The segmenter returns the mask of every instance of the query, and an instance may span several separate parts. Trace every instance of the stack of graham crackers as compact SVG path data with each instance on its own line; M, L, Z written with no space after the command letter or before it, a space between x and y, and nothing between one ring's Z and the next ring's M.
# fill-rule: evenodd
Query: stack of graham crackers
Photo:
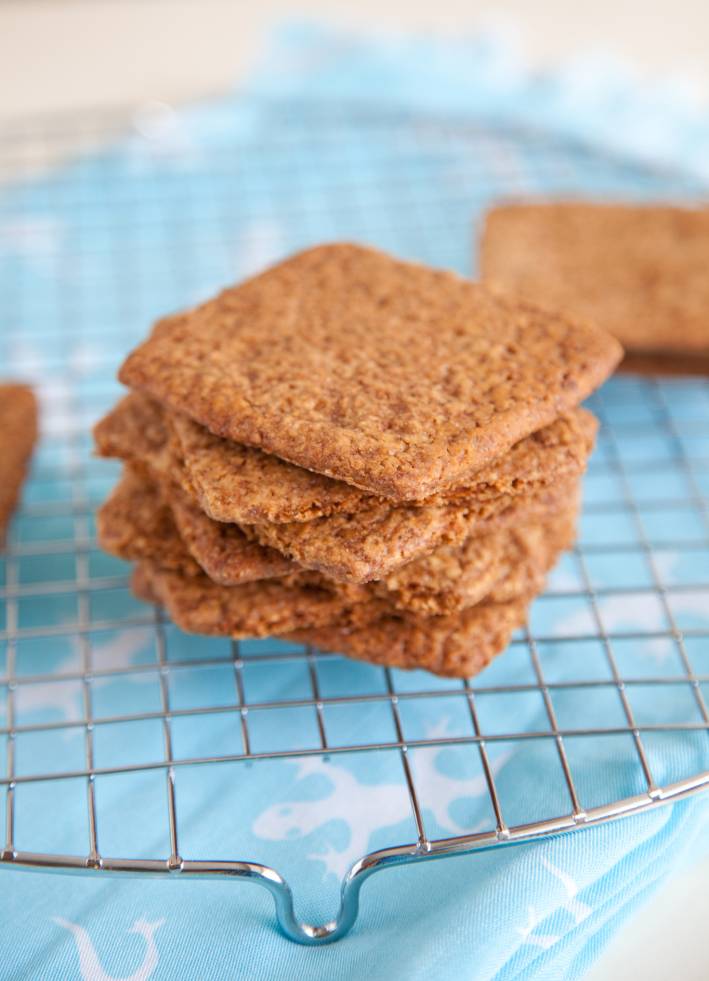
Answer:
M138 596L163 604L179 627L191 632L235 637L282 636L379 663L465 677L480 669L505 646L560 553L572 544L582 475L594 441L596 422L578 403L606 378L621 357L620 345L601 330L493 293L456 275L400 261L368 248L338 243L305 251L194 309L159 321L148 340L129 355L118 376L132 390L95 429L98 453L125 460L124 477L98 514L99 538L106 551L138 562L133 581Z

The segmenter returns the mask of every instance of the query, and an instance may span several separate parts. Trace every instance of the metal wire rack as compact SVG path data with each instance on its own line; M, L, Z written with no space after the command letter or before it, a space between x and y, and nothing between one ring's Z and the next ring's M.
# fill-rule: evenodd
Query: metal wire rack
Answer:
M96 551L92 511L115 478L115 469L91 457L88 427L116 398L115 365L153 319L293 248L328 237L366 239L404 255L469 271L474 224L490 200L525 193L694 198L707 192L689 179L618 160L580 144L518 129L350 106L261 103L238 125L204 130L199 116L155 106L138 114L38 120L6 129L0 145L0 238L5 325L0 336L0 358L9 374L34 378L44 399L44 437L2 563L0 639L0 749L4 748L5 831L0 864L35 870L251 879L272 892L280 928L294 941L316 944L341 938L355 923L361 886L374 871L397 865L532 840L660 806L708 787L709 722L709 384L624 378L612 382L592 402L604 425L600 446L589 471L582 537L506 654L487 672L470 682L450 682L347 662L342 657L273 641L224 643L183 636L158 612L130 600L126 567ZM208 841L191 832L195 809L213 814L213 789L255 780L272 763L325 760L324 767L364 756L373 772L377 761L395 762L406 806L393 822L394 841L371 852L370 836L341 880L340 907L332 921L316 926L300 921L287 879L268 864L228 857L209 860ZM437 815L418 759L453 749L478 766L480 796L474 822ZM508 746L544 762L545 799L537 808L532 787L506 777L499 756ZM211 787L187 780L180 796L181 777L208 771L217 775ZM265 785L263 807L277 799L282 770ZM130 817L136 803L148 839L140 846ZM144 777L158 778L163 788L153 806ZM43 812L64 830L56 843L41 820ZM133 828L126 844L114 845L124 824Z

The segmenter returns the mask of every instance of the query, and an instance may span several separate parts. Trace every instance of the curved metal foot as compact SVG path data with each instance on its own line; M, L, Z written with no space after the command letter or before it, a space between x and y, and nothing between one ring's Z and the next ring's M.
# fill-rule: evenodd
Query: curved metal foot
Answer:
M525 825L385 849L371 853L354 863L342 882L340 908L335 919L322 925L302 924L295 915L292 890L284 878L274 869L258 863L243 862L183 860L176 855L167 860L121 859L91 855L86 857L25 852L7 848L0 852L0 867L24 868L29 871L122 876L140 874L162 878L189 879L233 878L252 882L268 889L273 897L278 924L282 932L288 939L301 944L316 945L334 942L347 934L356 921L359 909L359 893L364 882L376 871L393 866L486 850L490 848L533 842L655 808L709 789L709 770L667 786L656 792L647 792L616 802L529 825Z
M420 846L405 846L401 848L386 849L368 855L354 863L342 882L340 908L335 919L322 925L314 925L300 922L295 915L292 890L286 881L275 871L263 866L259 874L254 875L254 880L267 888L273 896L279 927L286 937L300 944L313 945L331 943L345 936L355 924L359 910L359 895L364 882L375 872L387 866L407 863L421 857L424 852Z

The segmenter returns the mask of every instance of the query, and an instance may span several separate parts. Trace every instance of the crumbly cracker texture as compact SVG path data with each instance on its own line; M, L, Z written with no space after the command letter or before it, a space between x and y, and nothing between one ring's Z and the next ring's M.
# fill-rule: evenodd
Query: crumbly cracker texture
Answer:
M274 548L306 568L316 570L336 581L346 583L362 583L385 578L409 563L426 556L442 545L459 546L469 538L476 538L504 529L518 527L562 513L576 506L580 484L577 478L550 489L527 495L505 495L469 504L424 508L377 508L351 516L341 515L285 525L244 526L245 532L261 544Z
M129 561L148 560L166 569L192 576L208 572L215 580L237 585L281 575L294 570L293 564L279 553L251 541L234 525L218 525L184 502L184 496L176 488L154 481L143 467L127 464L121 479L97 513L98 542L104 550L117 557Z
M392 612L399 611L441 616L487 599L508 599L540 587L546 572L573 539L575 508L537 523L468 540L459 547L445 546L408 565L387 579L361 586L339 584L292 564L280 571L263 562L257 571L242 554L241 542L232 545L233 555L220 565L210 547L193 538L181 536L180 522L172 520L171 510L160 491L141 474L129 469L99 514L99 540L107 551L125 558L150 561L155 567L189 576L207 575L215 585L237 587L250 582L278 578L284 587L320 587L343 597L382 600Z
M170 506L164 500L158 486L149 482L140 469L127 465L122 476L110 495L96 512L97 542L108 553L126 561L159 560L162 567L190 576L199 575L202 570L183 545L179 537Z
M334 592L317 584L292 585L277 579L249 583L236 587L217 586L206 575L190 577L160 568L149 562L141 562L135 592L140 596L150 595L165 606L174 622L186 632L237 638L260 637L289 632L307 626L318 626L336 622L345 625L358 625L380 617L388 610L385 603L367 598L361 588L353 587L350 592Z
M297 467L252 447L219 438L181 413L167 414L159 403L136 391L122 400L94 430L99 454L143 463L158 476L176 483L205 514L220 522L241 524L302 522L336 514L352 514L377 508L391 509L391 502L344 483ZM503 457L484 466L461 485L415 503L419 506L437 506L490 499L502 495L526 494L582 473L598 427L592 413L578 408L518 442Z
M302 630L288 635L288 639L312 645L322 650L340 652L357 659L392 667L411 669L425 669L438 675L454 677L469 677L479 672L507 647L513 631L524 623L530 595L502 603L484 603L449 616L420 619L387 616L374 623L356 628L332 627Z
M143 601L162 603L179 626L188 632L236 636L266 636L281 628L285 639L343 653L358 659L393 667L428 670L441 676L468 677L479 672L506 647L514 630L524 622L531 595L521 596L511 601L482 603L452 615L422 618L384 614L381 605L373 601L344 607L316 588L308 598L302 596L295 602L276 582L268 596L258 592L246 602L243 596L236 600L226 595L224 588L216 597L213 584L192 580L159 570L142 562L134 571L131 589ZM337 604L338 626L306 627L285 626L304 618L331 617ZM268 600L268 606L260 607L263 598Z
M191 496L195 497L195 490L191 484L162 408L158 403L137 393L131 392L122 398L94 427L93 434L96 451L99 456L120 459L135 466L146 468L162 479L178 486Z

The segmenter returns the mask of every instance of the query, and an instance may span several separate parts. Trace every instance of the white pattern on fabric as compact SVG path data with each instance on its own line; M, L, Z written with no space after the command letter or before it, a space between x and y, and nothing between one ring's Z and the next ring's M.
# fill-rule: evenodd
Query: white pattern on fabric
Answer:
M339 819L347 824L348 842L344 848L336 849L329 843L322 852L307 855L311 859L325 862L326 870L342 878L356 860L366 854L373 832L404 822L410 816L410 805L399 784L369 784L359 781L355 774L341 766L313 756L298 763L298 781L313 775L325 776L330 786L327 797L311 801L296 801L274 804L257 816L251 829L257 837L267 840L282 840L305 837L330 821ZM417 786L426 790L425 806L432 811L437 822L444 830L457 834L470 832L471 828L460 825L449 813L452 803L464 798L477 798L486 793L486 782L483 774L468 778L455 778L440 772L436 765L441 748L426 748L417 751L413 760ZM450 722L444 719L428 728L428 738L440 738L448 732ZM493 774L498 773L511 756L511 750L498 755L492 766Z
M83 981L147 981L153 974L159 963L159 955L154 935L165 923L164 919L151 922L144 919L137 919L128 932L142 936L145 941L146 947L142 963L131 975L119 977L105 973L88 932L82 926L60 917L53 917L54 922L72 934L75 942L79 959L80 970Z

